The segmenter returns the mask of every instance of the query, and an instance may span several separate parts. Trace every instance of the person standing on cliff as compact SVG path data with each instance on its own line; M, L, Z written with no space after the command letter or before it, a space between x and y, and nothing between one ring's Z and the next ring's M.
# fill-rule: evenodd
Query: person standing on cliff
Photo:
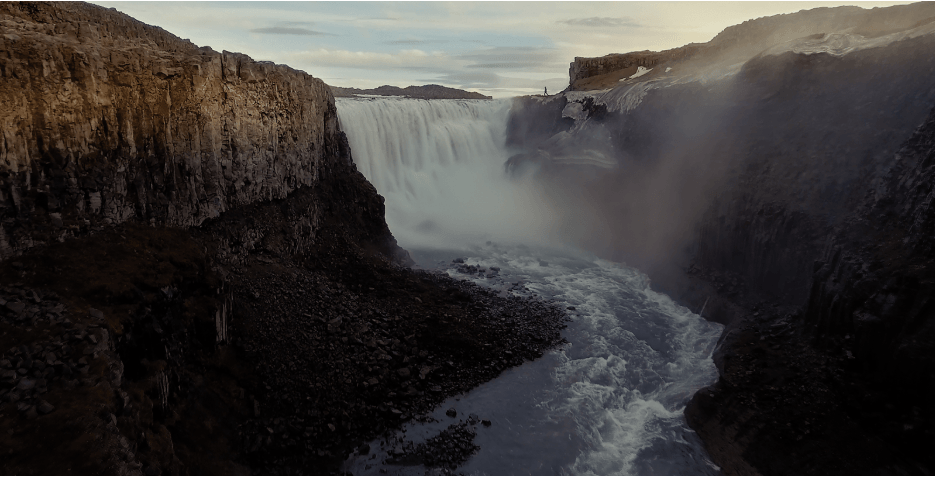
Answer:
M548 96L547 87L545 87L544 90L544 95L547 96Z

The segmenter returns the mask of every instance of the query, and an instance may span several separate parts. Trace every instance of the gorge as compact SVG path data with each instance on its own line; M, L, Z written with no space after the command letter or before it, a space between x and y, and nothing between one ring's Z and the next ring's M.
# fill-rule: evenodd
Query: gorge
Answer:
M83 3L0 3L0 316L0 471L13 473L254 473L709 474L930 473L935 426L935 325L929 300L932 277L931 160L935 154L935 6L925 3L876 9L840 7L762 18L729 28L707 43L663 51L574 59L565 92L500 100L336 97L331 86L299 70L193 44L113 10Z

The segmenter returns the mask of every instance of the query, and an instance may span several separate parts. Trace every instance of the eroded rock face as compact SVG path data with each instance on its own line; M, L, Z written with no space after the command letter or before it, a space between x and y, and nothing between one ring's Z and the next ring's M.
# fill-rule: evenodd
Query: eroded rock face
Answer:
M700 75L682 82L660 76L593 93L567 92L550 102L548 121L526 114L546 102L529 98L511 116L511 138L528 152L511 157L512 165L527 163L550 194L588 205L575 210L602 211L599 231L581 233L584 245L647 271L656 286L710 319L727 325L715 360L720 374L718 383L696 394L686 410L687 420L703 439L715 462L728 473L805 474L837 472L927 473L935 466L929 452L935 431L930 403L935 395L935 322L932 303L935 263L932 162L935 152L934 90L931 83L935 40L929 20L914 20L905 14L932 7L916 4L909 9L841 10L846 17L834 17L821 10L807 25L827 32L852 22L851 34L878 41L846 43L861 48L834 48L835 35L815 35L779 44L713 81ZM756 20L727 30L714 41L746 51L745 37L771 41L784 38L783 24L808 13ZM605 170L579 159L597 148L617 160L617 167ZM570 217L575 230L587 230L588 221ZM555 126L563 116L575 122L563 130ZM680 237L651 259L669 237ZM813 41L830 48L799 48ZM713 63L720 58L714 53L703 53Z
M18 255L28 248L132 219L168 226L193 226L239 205L285 197L298 188L314 184L326 162L350 160L338 127L332 94L325 83L303 72L268 62L256 62L245 55L202 48L112 10L85 4L9 3L0 5L0 124L0 151L0 260Z
M685 70L696 69L719 70L748 60L770 48L784 45L805 37L822 38L827 34L840 33L866 39L876 38L895 32L916 28L932 22L935 6L925 1L913 4L881 9L867 9L851 6L803 10L795 13L758 18L728 27L706 43L694 43L660 52L648 51L610 54L602 57L590 58L576 57L569 67L570 91L587 91L614 87L620 79L636 72L636 67L675 69L674 75L682 75ZM622 71L626 71L625 75L615 74ZM657 75L643 77L649 79Z

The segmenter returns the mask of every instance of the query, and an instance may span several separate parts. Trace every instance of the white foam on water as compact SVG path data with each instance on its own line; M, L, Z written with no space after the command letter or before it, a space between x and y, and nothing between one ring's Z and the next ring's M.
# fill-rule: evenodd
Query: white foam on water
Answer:
M337 109L359 168L386 198L387 220L395 236L417 257L434 257L442 262L421 261L422 266L442 268L455 277L474 281L507 294L535 294L575 310L569 312L573 319L563 334L569 343L539 359L509 370L463 396L450 398L432 414L439 422L404 426L405 439L421 443L453 423L444 411L454 406L460 419L472 412L493 422L492 427L477 426L478 453L456 470L464 474L709 474L715 472L697 436L686 425L682 410L693 392L717 379L711 355L722 326L708 322L649 287L649 279L637 270L575 250L531 244L548 229L548 218L523 198L523 184L506 179L502 162L509 156L502 144L508 103L486 101L340 100ZM379 440L371 444L375 456L351 456L344 469L354 474L421 473L428 469L380 464L390 449L381 449ZM500 267L499 276L487 278L459 274L450 261L460 253L470 264ZM441 252L436 248L444 246L461 251ZM497 238L486 245L476 246L491 237Z

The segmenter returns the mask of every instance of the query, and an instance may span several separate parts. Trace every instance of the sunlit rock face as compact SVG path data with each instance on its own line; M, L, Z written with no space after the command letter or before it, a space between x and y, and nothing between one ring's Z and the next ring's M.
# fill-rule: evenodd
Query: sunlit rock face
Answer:
M605 89L634 78L640 66L652 70L645 79L661 77L668 73L679 74L678 69L689 66L693 69L708 69L714 74L744 62L766 50L773 54L784 51L822 51L840 54L873 45L878 46L892 42L894 35L902 38L915 36L922 30L931 30L935 7L926 2L883 9L865 9L853 6L809 9L794 13L753 19L727 28L707 43L694 43L660 52L648 51L616 53L594 58L576 57L569 67L569 91L585 91Z
M0 6L0 126L0 215L5 217L0 229L0 260L19 254L28 248L99 227L135 219L171 226L195 226L233 207L258 201L283 198L296 189L314 184L328 161L349 159L337 123L332 94L322 81L286 66L254 61L245 55L199 48L156 27L148 26L116 11L85 4L6 4Z

